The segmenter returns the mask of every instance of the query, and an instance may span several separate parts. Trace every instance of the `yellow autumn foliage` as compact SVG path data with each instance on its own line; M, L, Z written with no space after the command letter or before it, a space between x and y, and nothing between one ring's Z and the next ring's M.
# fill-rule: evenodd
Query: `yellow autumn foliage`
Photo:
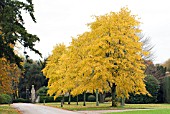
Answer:
M89 24L90 30L89 32L86 32L80 35L76 38L73 38L71 43L69 47L62 45L57 45L54 49L52 55L48 58L47 65L43 70L44 75L49 79L48 85L49 89L48 93L51 95L55 95L55 97L68 93L70 93L75 96L84 92L94 92L97 88L101 92L108 91L116 89L117 97L129 97L129 93L144 94L148 94L144 82L145 75L143 70L145 69L144 63L141 55L146 55L149 53L142 50L142 44L139 40L138 34L142 31L139 29L140 23L138 19L137 20L135 15L131 15L131 13L127 8L123 8L118 12L111 12L105 15L101 16L96 16L96 20Z

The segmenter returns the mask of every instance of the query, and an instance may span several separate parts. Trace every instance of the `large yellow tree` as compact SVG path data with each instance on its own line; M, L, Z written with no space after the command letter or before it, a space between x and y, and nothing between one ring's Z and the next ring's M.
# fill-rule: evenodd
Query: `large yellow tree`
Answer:
M145 67L141 55L146 55L147 53L142 50L142 44L139 40L138 34L142 31L138 28L140 23L133 14L132 16L130 12L127 8L122 8L120 12L117 13L113 12L102 16L96 17L96 21L90 24L91 31L83 34L78 37L77 46L75 50L74 55L77 53L77 60L79 57L80 61L78 63L78 69L79 75L77 75L80 83L78 87L73 90L73 94L75 90L81 93L85 91L92 91L96 89L102 90L103 89L107 89L108 85L110 87L112 95L112 106L115 106L115 100L116 96L122 98L129 97L129 93L144 94L148 94L145 88L144 79L145 76L143 71Z
M108 14L101 16L97 16L95 21L89 24L90 30L89 32L86 32L81 35L79 35L77 39L73 39L68 49L64 45L59 45L53 50L53 54L49 58L47 64L43 72L49 80L49 85L48 83L49 91L50 96L54 94L57 96L64 94L68 92L72 94L72 95L76 95L87 92L95 92L111 91L112 95L112 106L116 106L115 102L116 96L122 98L129 97L129 93L141 94L148 94L148 93L145 87L144 80L145 77L144 72L145 67L143 62L142 55L147 55L147 52L142 50L142 43L141 43L138 35L141 31L139 28L140 24L139 20L126 8L122 8L119 12L111 12Z
M90 49L89 46L92 42L91 41L90 32L85 32L84 34L80 35L79 35L77 39L73 39L70 48L69 46L70 53L71 51L70 58L71 62L72 60L72 66L71 69L73 70L69 72L74 72L74 76L75 84L76 84L74 88L71 93L74 95L76 95L84 93L84 99L85 97L85 93L88 92L93 93L94 91L98 91L102 92L107 89L107 83L105 83L101 80L103 79L96 78L95 75L96 73L100 73L95 71L97 66L97 65L90 57L89 53ZM85 98L84 100L84 106L85 104Z
M66 52L66 46L63 44L59 44L55 46L52 53L47 60L47 64L45 68L42 70L44 75L47 77L45 78L49 78L48 84L48 88L49 88L48 94L53 95L55 95L55 98L59 96L59 95L63 95L67 92L68 92L63 84L65 83L64 79L67 77L64 75L67 69L66 67L68 66L63 66L67 64L62 63L60 59L66 55L64 55Z
M110 88L111 88L112 98L112 106L116 105L115 104L115 98L117 93L117 96L122 98L127 97L129 97L129 93L143 94L147 94L147 92L145 88L144 79L145 76L143 71L145 67L141 55L146 55L147 53L142 50L142 45L143 45L139 40L138 34L142 31L139 28L140 22L135 18L137 17L133 15L132 16L130 11L126 8L122 8L120 12L117 13L113 12L110 13L102 16L96 17L96 21L90 24L92 39L93 37L93 43L91 43L90 48L91 46L91 51L89 54L93 60L97 60L98 63L101 63L99 67L99 72L102 68L105 71L101 71L100 74L96 75L98 78L100 75L103 82L107 82ZM105 72L105 74L101 73Z

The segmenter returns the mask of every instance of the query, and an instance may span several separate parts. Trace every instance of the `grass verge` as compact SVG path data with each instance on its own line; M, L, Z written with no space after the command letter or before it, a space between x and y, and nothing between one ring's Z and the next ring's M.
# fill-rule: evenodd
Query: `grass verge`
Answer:
M0 114L19 114L19 112L15 109L8 105L0 105Z
M105 113L103 114L170 114L170 109L156 109L154 110L146 110L132 111L119 112Z
M72 102L69 106L66 102L63 106L62 108L61 105L58 101L57 103L47 103L44 105L49 106L65 109L68 110L76 111L87 110L109 110L116 109L120 109L123 107L119 107L113 108L115 107L111 107L110 108L111 104L110 102L104 103L100 103L99 106L96 106L95 102L86 102L86 106L83 106L83 102L79 102L79 105L76 104L76 102Z
M132 109L167 109L169 108L170 110L170 104L127 104L123 107L121 106L115 107L111 107L111 102L101 103L100 102L99 106L96 106L95 102L86 102L86 106L83 106L83 102L79 102L79 105L76 105L76 102L72 102L69 106L66 102L62 108L63 109L75 111L88 110L117 110ZM46 103L45 105L54 107L61 108L59 101L58 103Z

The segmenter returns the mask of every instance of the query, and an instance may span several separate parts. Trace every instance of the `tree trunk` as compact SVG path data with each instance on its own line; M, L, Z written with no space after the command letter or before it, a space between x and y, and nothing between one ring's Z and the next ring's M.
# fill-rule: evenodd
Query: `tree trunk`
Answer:
M61 100L61 107L63 107L63 100Z
M68 98L69 96L68 101L69 106L71 102L71 95L69 91L69 95Z
M78 94L77 96L77 106L78 104Z
M125 106L125 98L121 98L121 106Z
M96 89L96 106L99 106L98 95L98 89Z
M112 99L112 107L117 107L116 100L116 86L117 85L113 84L111 89Z
M106 94L107 93L99 93L99 103L104 103L105 98Z
M64 105L65 100L64 102L64 95L62 95L62 102Z
M84 92L84 98L83 96L84 101L83 106L86 106L86 92Z

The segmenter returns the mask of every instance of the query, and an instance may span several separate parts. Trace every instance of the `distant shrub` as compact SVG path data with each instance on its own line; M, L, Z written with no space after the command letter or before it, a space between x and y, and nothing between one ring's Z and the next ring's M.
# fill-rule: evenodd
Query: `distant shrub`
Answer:
M96 97L93 95L89 95L88 97L88 101L92 102L96 101Z
M8 104L12 103L12 99L10 95L6 94L1 94L0 97L0 104Z
M18 98L19 99L15 99L14 98L13 103L30 103L32 102L28 99Z
M43 103L45 99L45 102L54 102L54 97L52 96L40 96L40 103Z
M45 99L45 101L46 103L51 102L61 102L62 98L62 96L57 97L54 101L54 96L51 96L43 95L41 96L40 97L40 103L43 103ZM83 101L83 94L79 94L81 95L78 95L78 99L79 103L81 101ZM77 100L77 96L73 96L75 97L71 96L71 100L72 102L76 102ZM65 102L68 102L68 96L65 96L64 99ZM86 94L86 98L88 101L88 96L92 95L90 94L92 93L88 93Z
M40 103L43 103L45 99L45 101L46 103L51 102L61 102L62 98L62 96L57 97L54 101L54 96L40 96ZM66 97L64 99L66 103L68 101L68 97Z
M42 86L44 87L39 88L36 92L37 95L40 96L46 96L47 94L48 87Z

